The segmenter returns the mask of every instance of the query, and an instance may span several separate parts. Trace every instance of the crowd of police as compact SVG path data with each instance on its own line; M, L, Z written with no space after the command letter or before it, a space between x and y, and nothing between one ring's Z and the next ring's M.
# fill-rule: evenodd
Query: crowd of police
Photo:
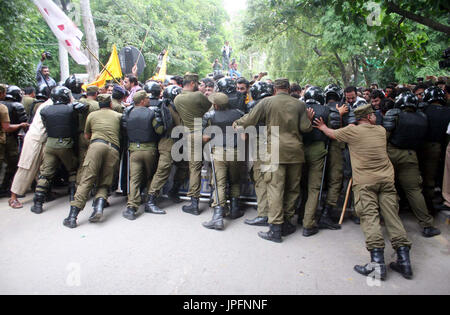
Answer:
M10 207L22 208L19 198L33 185L35 192L31 211L38 214L43 212L43 205L50 197L52 184L62 178L69 186L70 210L62 224L70 228L76 228L78 215L84 208L89 198L93 196L93 211L88 220L93 223L101 220L111 194L119 189L128 195L127 206L122 216L133 221L140 215L139 206L144 203L144 213L166 214L156 203L169 179L173 166L175 170L168 197L176 203L180 203L179 189L188 178L191 203L182 207L184 212L199 216L201 211L199 206L202 172L205 162L195 148L196 141L206 145L215 135L208 133L208 127L215 126L223 130L220 145L210 146L213 187L210 204L213 209L212 220L203 223L204 228L224 230L224 218L235 219L243 217L245 208L240 202L243 162L250 170L257 201L257 217L245 220L245 224L270 227L268 231L257 233L261 238L276 242L296 231L297 223L303 226L303 236L309 237L324 229L338 230L342 226L335 221L339 202L346 195L347 187L352 187L349 205L353 211L351 217L363 230L371 257L370 264L355 267L356 271L367 276L375 272L381 279L386 279L386 266L384 260L384 241L380 226L383 221L398 257L390 266L407 278L413 277L409 255L411 245L399 216L399 199L402 208L411 208L426 238L441 233L433 224L433 215L440 210L449 208L446 160L448 127L450 122L449 87L445 82L426 82L407 87L392 85L383 90L375 86L363 89L350 86L343 89L333 83L322 89L316 86L301 87L285 79L263 80L261 75L250 82L242 77L236 80L220 75L199 80L198 74L188 73L183 77L177 76L165 83L150 80L141 85L134 75L127 75L124 81L101 88L90 86L84 91L80 80L73 75L58 87L41 65L37 69L38 89L0 85L0 117L2 129L0 136L1 161L6 162L6 172L1 186L3 194L11 194ZM238 139L246 140L245 129L252 126L265 131L258 133L257 146L267 145L268 150L250 163L238 159ZM187 143L185 160L174 160L173 147L180 139ZM278 141L277 161L273 160L272 141ZM173 134L173 129L182 126L185 131L182 136ZM231 126L236 132L230 137L227 132ZM202 125L195 124L195 119L202 119ZM292 222L297 212L299 222Z

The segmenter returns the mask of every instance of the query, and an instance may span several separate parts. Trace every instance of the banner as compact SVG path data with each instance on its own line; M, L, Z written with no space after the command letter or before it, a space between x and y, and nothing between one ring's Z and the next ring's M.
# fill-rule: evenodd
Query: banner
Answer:
M118 78L122 78L122 72L120 63L116 47L116 45L113 45L113 49L109 59L103 70L95 81L86 85L83 85L83 89L86 89L87 86L96 86L101 87L105 86L107 80L117 79Z
M66 15L52 0L33 0L34 3L38 8L41 14L60 43L65 47L68 52L77 63L81 65L86 65L89 63L89 59L84 54L81 50L81 41L83 34L78 28Z
M166 78L167 70L167 60L169 49L167 49L163 57L161 67L157 74L156 74L151 78L152 80L164 82Z

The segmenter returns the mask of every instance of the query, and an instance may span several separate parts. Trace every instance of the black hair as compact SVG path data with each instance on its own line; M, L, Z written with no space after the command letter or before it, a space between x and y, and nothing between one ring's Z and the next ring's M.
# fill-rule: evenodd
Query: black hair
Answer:
M214 81L210 78L205 78L200 81L204 83L206 87L214 87Z
M250 86L250 82L246 79L247 78L241 77L240 78L236 80L236 84L245 84L248 89Z
M349 86L345 88L344 93L349 93L353 92L357 93L357 88L354 86Z
M395 104L394 101L388 98L382 98L380 102L380 107L383 114L385 114L388 110L393 109Z
M370 88L365 88L361 91L364 92L366 92L367 91L371 93L372 93L373 90Z
M383 92L382 91L377 89L378 90L373 90L371 93L370 97L371 99L380 98L382 101L385 97L385 96Z
M128 78L131 84L132 82L135 86L139 84L137 77L136 78L133 74L130 74L126 75L126 78Z
M178 84L176 85L182 85L183 83L183 77L177 75L175 76L174 76L170 79L173 80Z
M25 95L29 95L35 92L35 88L30 86L29 87L25 87L24 89L24 93Z
M414 94L417 90L421 89L426 90L427 88L427 86L425 84L421 83L418 84L414 87L413 92Z

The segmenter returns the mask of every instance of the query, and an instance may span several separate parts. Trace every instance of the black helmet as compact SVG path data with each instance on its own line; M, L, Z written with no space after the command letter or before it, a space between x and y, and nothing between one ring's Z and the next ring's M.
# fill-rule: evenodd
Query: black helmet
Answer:
M411 107L415 109L419 108L418 107L418 97L411 92L404 92L397 96L395 103L394 108L398 108L403 109L407 107Z
M332 98L334 99L338 102L342 101L344 94L343 96L343 91L338 85L334 84L328 84L330 85L326 86L324 91L326 103Z
M151 94L151 96L155 98L159 98L160 97L161 89L160 85L155 81L149 81L145 84L144 89L147 93Z
M274 90L273 85L266 82L258 81L251 86L250 91L253 100L257 100L261 99L265 97L271 96L274 94Z
M319 87L315 86L310 86L312 87L308 88L304 95L304 99L307 104L308 102L308 100L313 100L323 105L325 104L325 98L323 90Z
M216 83L217 88L217 92L221 92L228 95L236 92L236 85L235 81L230 78L226 77L219 79Z
M425 102L431 103L434 102L438 102L442 105L446 105L446 100L445 93L443 90L436 86L431 86L425 90L423 100Z
M182 88L176 85L171 85L167 87L166 87L163 93L163 99L169 99L173 102L176 96L182 93Z
M69 104L71 101L71 92L67 87L63 86L58 86L54 88L53 88L50 96L54 104Z
M50 94L50 90L46 84L42 84L38 87L36 95L36 99L39 99L46 100L49 98Z
M19 102L19 104L22 100L22 92L20 88L16 86L12 85L10 86L8 86L6 93L5 100L10 101Z
M73 75L69 77L65 80L64 86L70 89L72 93L77 94L81 94L82 92L82 81L74 75Z

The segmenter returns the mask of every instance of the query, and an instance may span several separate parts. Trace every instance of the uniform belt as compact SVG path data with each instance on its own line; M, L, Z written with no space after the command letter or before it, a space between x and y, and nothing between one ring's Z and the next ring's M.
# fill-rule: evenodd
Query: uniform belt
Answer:
M137 149L138 148L142 145L146 146L147 145L151 146L152 147L156 147L156 143L154 142L130 142L130 145L136 145Z
M98 142L106 144L112 147L118 151L120 152L120 150L118 146L114 144L109 142L102 139L95 139L90 142L92 143Z

